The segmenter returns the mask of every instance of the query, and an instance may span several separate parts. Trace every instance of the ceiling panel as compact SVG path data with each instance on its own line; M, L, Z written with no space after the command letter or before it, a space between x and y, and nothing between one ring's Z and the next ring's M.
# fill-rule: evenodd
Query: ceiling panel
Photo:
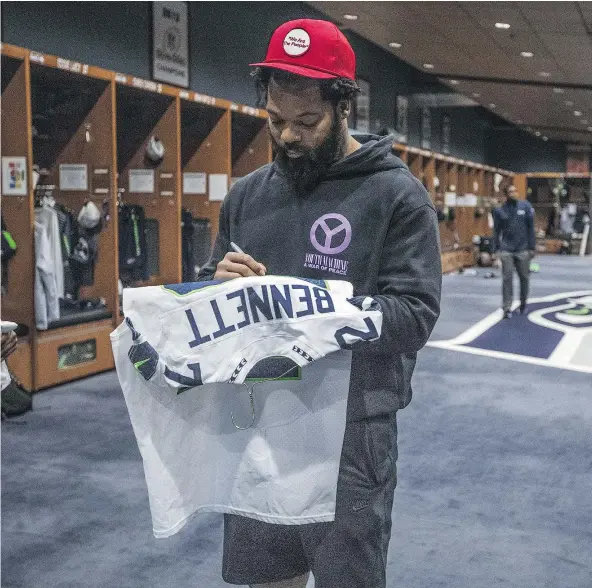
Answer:
M510 121L523 121L520 126L544 130L549 136L592 143L592 135L580 121L587 118L592 124L592 39L588 31L592 29L592 2L379 2L313 2L309 3L341 25L354 31L424 72L460 80L460 85L447 85L471 99L474 92L482 95L477 102ZM553 93L553 86L574 85L583 89L566 88L563 94ZM510 23L509 30L496 29L495 22ZM355 22L343 19L345 13L359 15ZM403 43L400 49L388 48L389 41ZM519 54L523 51L531 51L535 57L525 58ZM481 78L489 81L479 82L462 79L466 77ZM423 63L433 63L434 70L424 70ZM573 110L583 111L583 117L574 117ZM565 100L573 100L574 106L565 106ZM539 72L548 72L550 77L542 77ZM488 106L492 103L498 105L494 110ZM509 79L516 83L504 83Z

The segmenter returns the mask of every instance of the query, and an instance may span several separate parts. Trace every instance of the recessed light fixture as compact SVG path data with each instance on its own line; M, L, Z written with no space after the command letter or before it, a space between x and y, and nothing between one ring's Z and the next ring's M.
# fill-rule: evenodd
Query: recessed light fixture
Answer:
M539 76L547 78L552 76L551 75L549 72L547 72L541 71L543 72L539 72Z
M496 104L492 103L491 104L490 102L489 107L493 109L494 108L496 108Z
M548 141L548 137L544 136L542 137L543 141Z
M588 126L587 129L588 131L592 132L592 126Z
M450 84L453 85L458 85L460 82L457 80L450 80Z
M397 49L402 47L402 44L400 43L394 42L390 42L389 45L389 47Z
M574 116L578 117L582 115L582 112L577 110L573 112Z
M512 26L508 23L496 22L495 25L496 28L506 30L510 28Z
M434 69L434 65L429 63L424 63L423 66L426 69Z
M522 51L524 52L521 52L521 56L527 58L532 58L534 55L534 53L526 51Z
M479 98L482 96L478 93L474 93L471 95L475 98Z
M558 87L554 87L556 88L553 88L553 92L557 94L562 94L564 93L564 89Z
M343 17L347 20L349 20L354 21L358 19L358 16L353 14L344 14Z
M570 100L566 100L565 102L566 106L573 106L574 104L574 102Z
M536 131L535 134L538 138L539 137L541 136L541 133L538 131Z

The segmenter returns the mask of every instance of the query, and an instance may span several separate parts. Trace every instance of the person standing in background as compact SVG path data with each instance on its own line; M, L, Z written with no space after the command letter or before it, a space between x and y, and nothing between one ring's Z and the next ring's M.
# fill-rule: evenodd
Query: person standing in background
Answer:
M499 252L502 268L503 282L502 289L504 318L509 319L512 315L514 268L518 274L520 282L520 313L525 314L529 289L530 261L534 257L536 245L534 222L534 209L528 201L517 199L517 190L515 186L509 185L504 190L506 201L502 206L495 209L494 214L494 230L493 247L495 253Z

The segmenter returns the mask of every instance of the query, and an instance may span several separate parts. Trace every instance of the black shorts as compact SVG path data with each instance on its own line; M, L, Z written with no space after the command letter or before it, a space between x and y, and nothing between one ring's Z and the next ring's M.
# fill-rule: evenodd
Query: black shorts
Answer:
M391 515L396 478L397 440L396 413L347 423L341 458L338 482L335 522L298 525L276 525L236 515L224 515L223 579L228 583L241 585L275 582L299 576L311 570L315 576L315 588L384 588L386 584L386 560L391 531Z

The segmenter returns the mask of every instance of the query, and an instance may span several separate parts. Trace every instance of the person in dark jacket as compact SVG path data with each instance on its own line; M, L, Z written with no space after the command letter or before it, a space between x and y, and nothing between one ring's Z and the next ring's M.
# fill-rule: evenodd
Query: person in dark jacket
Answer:
M517 199L517 190L515 186L511 185L505 187L506 201L501 207L494 209L494 233L493 240L494 252L498 252L501 260L503 280L502 289L504 319L512 317L514 268L518 274L520 282L520 313L525 314L529 290L530 270L530 262L535 257L536 242L534 224L534 209L528 201Z
M221 206L218 233L210 262L199 271L199 280L223 279L272 274L321 279L342 279L352 282L355 295L369 295L379 302L384 315L381 339L353 349L346 427L337 490L335 522L286 526L270 524L235 515L225 515L222 575L227 583L280 588L303 588L312 570L317 588L380 588L386 586L386 560L391 528L391 514L396 478L397 440L396 414L411 401L411 379L418 351L425 345L440 313L441 263L436 212L424 187L392 152L393 137L368 136L353 138L348 131L348 115L358 87L355 81L355 55L346 38L333 23L306 19L285 23L273 33L265 62L257 64L254 74L269 113L269 128L276 160L236 182ZM237 244L245 253L232 252L231 242Z

